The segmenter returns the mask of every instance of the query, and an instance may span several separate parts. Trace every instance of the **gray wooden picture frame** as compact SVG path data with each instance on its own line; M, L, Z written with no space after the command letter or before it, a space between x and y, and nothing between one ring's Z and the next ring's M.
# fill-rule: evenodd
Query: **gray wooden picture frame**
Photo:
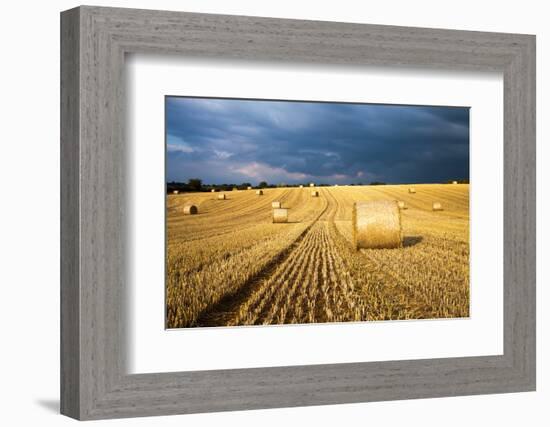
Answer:
M61 413L80 420L221 411L525 391L535 390L535 36L525 35L262 18L82 6L61 13ZM490 70L504 73L504 321L503 355L455 358L145 374L126 373L125 287L127 274L125 210L125 103L124 62L126 53L176 54L191 57L250 59L322 64L411 66L455 70Z

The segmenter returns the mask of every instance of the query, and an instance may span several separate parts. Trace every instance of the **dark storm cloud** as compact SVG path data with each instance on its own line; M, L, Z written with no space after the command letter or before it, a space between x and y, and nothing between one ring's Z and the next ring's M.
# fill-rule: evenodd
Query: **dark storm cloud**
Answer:
M200 177L207 183L231 183L267 181L271 183L297 183L311 180L328 183L350 183L380 181L391 183L438 182L454 179L467 179L469 175L469 109L460 107L396 106L387 105L231 100L168 97L166 101L167 145L167 180L185 181L192 177Z

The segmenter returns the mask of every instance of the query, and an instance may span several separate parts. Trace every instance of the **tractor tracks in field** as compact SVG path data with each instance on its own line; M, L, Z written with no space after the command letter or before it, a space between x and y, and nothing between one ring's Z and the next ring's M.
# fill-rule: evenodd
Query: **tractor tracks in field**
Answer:
M328 209L329 205L328 200L324 208L317 216L297 237L291 244L277 254L257 273L244 282L237 291L230 294L226 294L222 299L212 306L202 311L199 316L195 326L203 326L201 327L230 325L233 319L241 306L249 299L264 280L273 276L279 265L285 263L294 253Z
M367 306L362 295L357 290L357 285L335 241L335 234L334 218L339 208L339 202L329 189L322 189L321 193L326 201L325 207L316 218L293 243L275 257L257 274L240 287L238 291L225 297L215 305L201 313L196 326L223 326L302 323L312 323L367 320Z
M365 320L366 316L366 306L362 298L355 292L353 280L334 242L331 230L331 223L338 210L339 204L327 188L320 191L327 201L327 207L300 244L287 259L280 263L268 278L259 283L252 295L240 306L229 324L238 325L317 323Z

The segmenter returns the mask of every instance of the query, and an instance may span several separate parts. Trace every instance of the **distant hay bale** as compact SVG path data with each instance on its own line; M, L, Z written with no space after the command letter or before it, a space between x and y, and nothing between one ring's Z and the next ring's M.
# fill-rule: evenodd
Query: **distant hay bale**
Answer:
M211 189L212 194L213 193L217 191L215 189Z
M456 181L452 181L452 184L456 184L455 185L459 183Z
M184 206L183 214L185 215L193 215L198 214L198 210L197 206L193 205L188 205Z
M408 190L408 192L412 194L416 193L416 189L414 187L410 187Z
M256 195L263 195L263 190L256 190Z
M174 190L173 193L174 194L176 195L180 192L178 190Z
M398 208L402 210L402 209L406 209L406 206L404 201L397 201L398 207Z
M303 185L299 185L299 188L303 188Z
M232 191L238 191L239 190L238 187L233 187Z
M218 197L219 200L224 200L226 199L226 195L224 194L219 194Z
M272 208L282 208L282 205L280 201L276 201L272 202Z
M253 187L249 186L248 185L247 190L251 190L252 188Z
M309 185L310 187L314 187L316 185L314 183L310 183Z
M311 191L311 197L319 197L319 192L315 190L313 191Z
M401 213L396 201L379 200L366 202L368 201L354 203L353 208L352 224L353 232L353 243L355 248L359 249L363 248L367 249L398 248L402 246Z
M288 221L288 209L286 208L275 208L277 209L273 209L273 223L287 223Z
M432 206L433 211L441 211L443 210L442 206L440 202L434 202Z

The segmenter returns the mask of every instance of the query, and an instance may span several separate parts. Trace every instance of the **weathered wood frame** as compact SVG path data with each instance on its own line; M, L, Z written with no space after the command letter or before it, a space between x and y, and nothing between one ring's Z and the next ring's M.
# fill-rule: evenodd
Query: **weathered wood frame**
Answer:
M535 389L535 36L507 34L201 14L92 7L85 6L63 12L61 18L61 413L79 419L92 419L283 407L490 393L529 391ZM503 72L504 81L504 355L493 356L210 371L127 375L125 368L125 327L126 227L125 220L124 57L129 52L169 53L193 57L252 59L348 65L378 65L430 67L457 70L487 70Z

